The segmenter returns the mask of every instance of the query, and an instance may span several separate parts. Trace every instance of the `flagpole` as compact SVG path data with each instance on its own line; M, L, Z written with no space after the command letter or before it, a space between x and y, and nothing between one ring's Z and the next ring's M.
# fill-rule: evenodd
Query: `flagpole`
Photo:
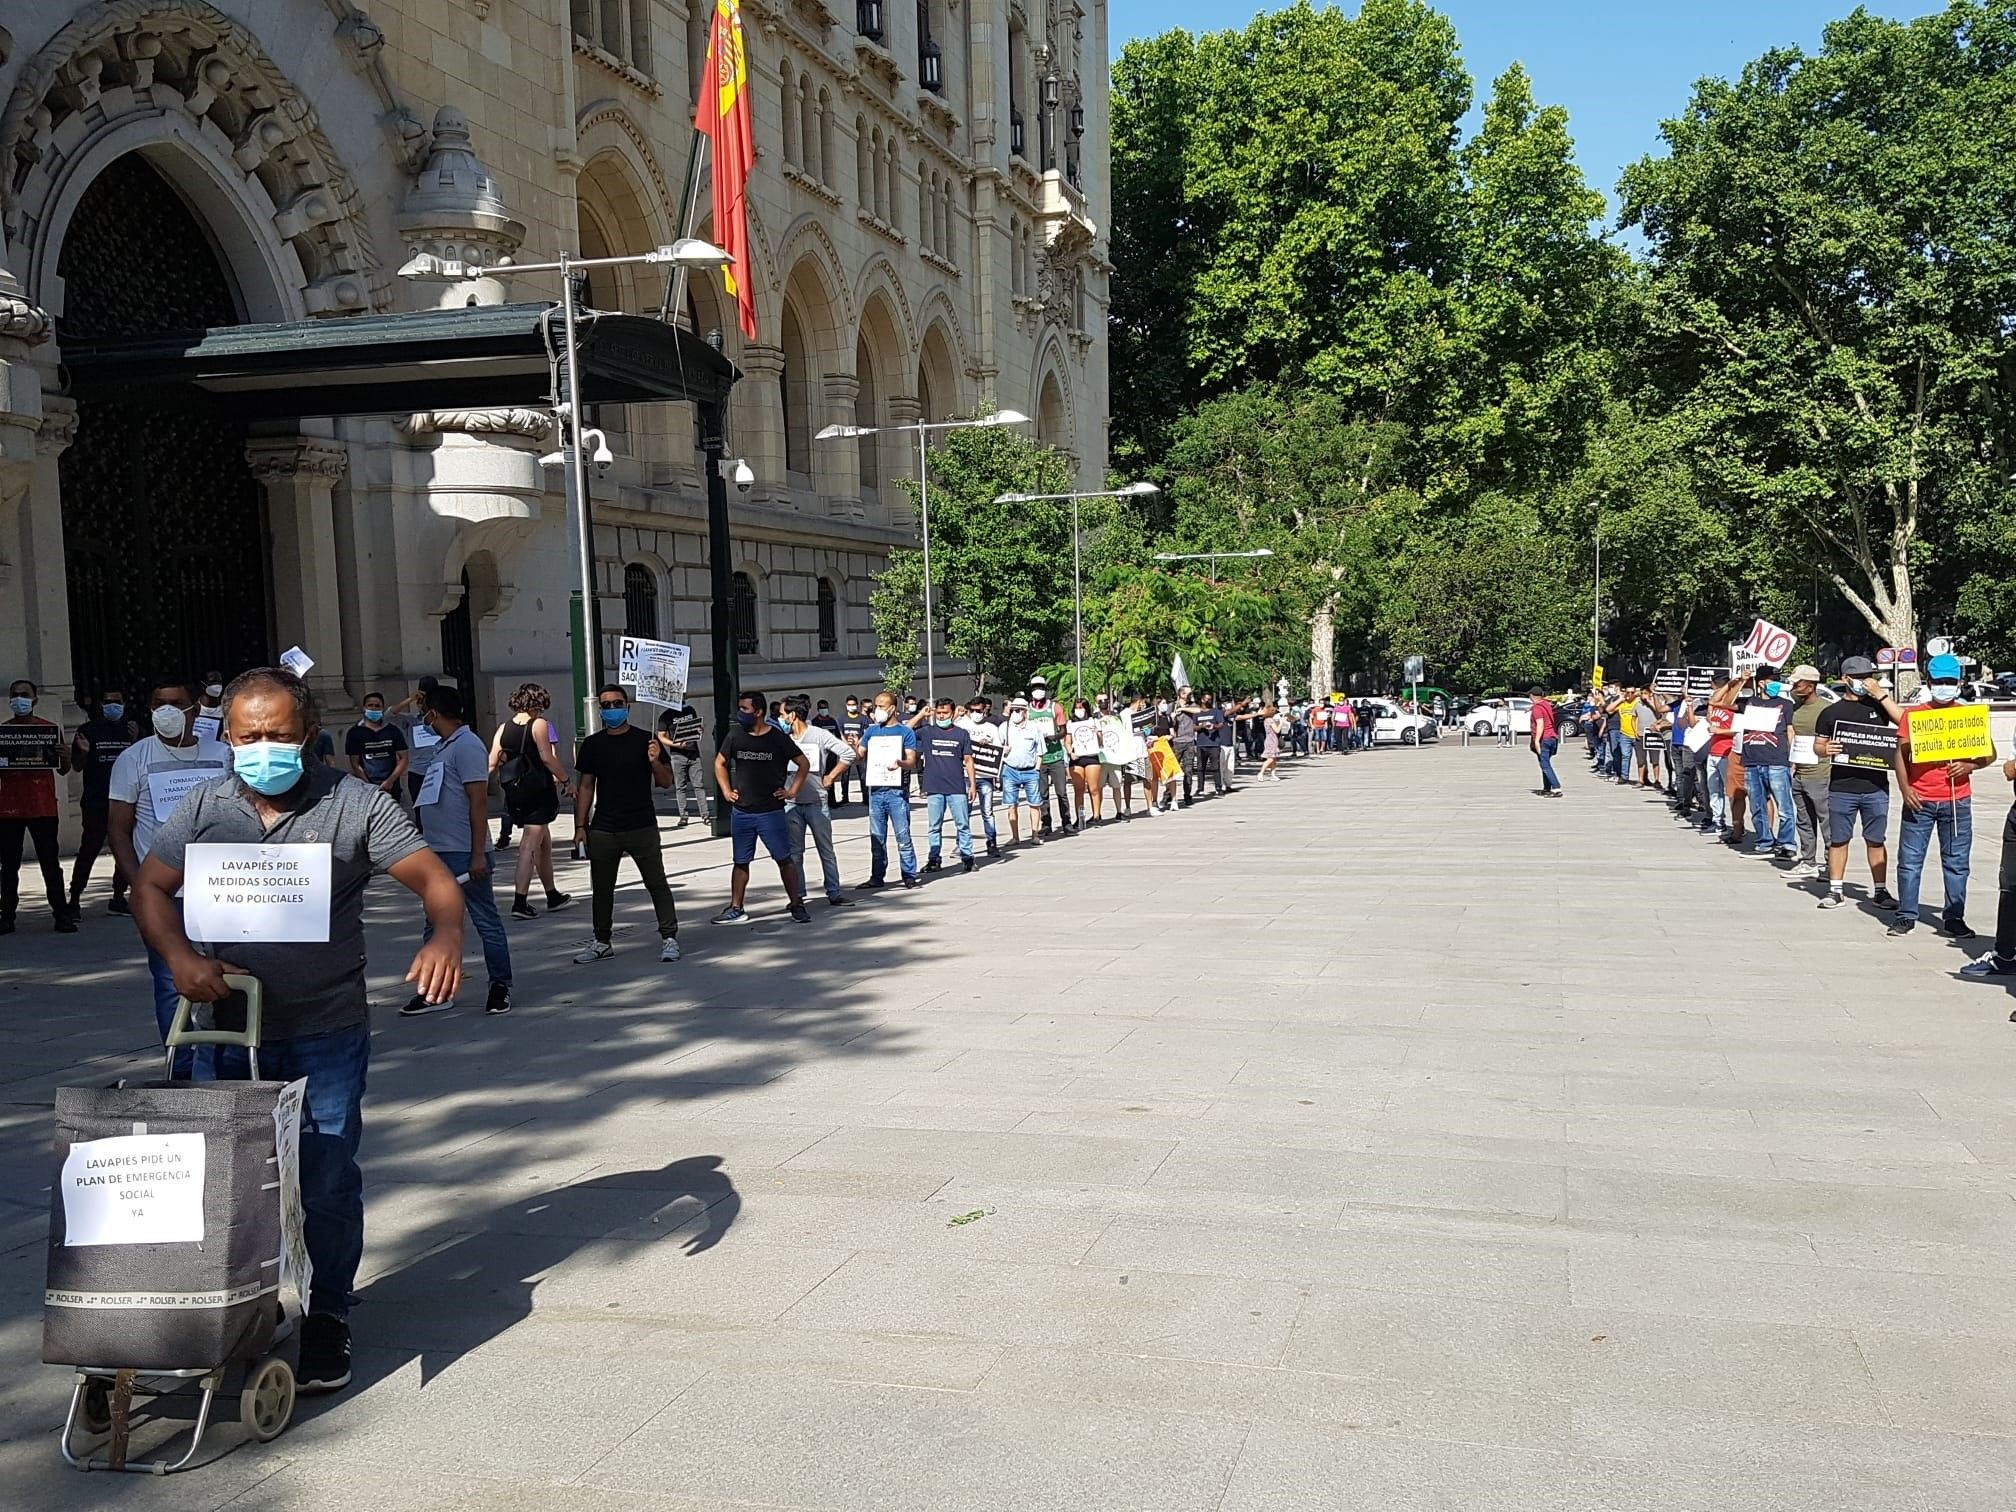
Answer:
M706 134L696 130L690 147L680 209L680 220L675 237L683 238L691 235L697 210L701 161L710 139ZM689 270L682 265L675 265L669 273L660 319L662 323L672 323L683 308Z

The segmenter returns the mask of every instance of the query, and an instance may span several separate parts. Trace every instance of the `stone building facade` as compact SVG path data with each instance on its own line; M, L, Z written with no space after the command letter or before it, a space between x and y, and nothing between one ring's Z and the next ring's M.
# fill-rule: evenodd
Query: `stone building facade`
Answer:
M543 408L465 409L274 423L66 393L65 341L556 297L554 281L529 274L431 286L396 276L413 251L532 262L643 251L688 230L709 237L704 169L688 178L691 116L710 12L695 0L15 0L0 24L0 672L44 685L43 714L77 720L76 696L166 670L235 669L301 644L334 721L370 690L445 671L473 690L480 719L494 718L519 681L542 681L566 704L571 558L550 416ZM674 291L658 268L599 269L587 282L593 308L665 314L717 339L743 373L730 406L728 447L756 476L733 500L737 636L745 685L836 694L880 680L867 599L888 552L917 534L903 479L916 475L914 437L815 442L827 423L906 424L1010 406L1097 488L1106 459L1107 45L1104 0L744 0L758 155L751 191L758 338L745 342L712 274ZM617 457L592 485L603 628L690 642L704 695L710 610L703 493L690 406L626 406L593 414Z

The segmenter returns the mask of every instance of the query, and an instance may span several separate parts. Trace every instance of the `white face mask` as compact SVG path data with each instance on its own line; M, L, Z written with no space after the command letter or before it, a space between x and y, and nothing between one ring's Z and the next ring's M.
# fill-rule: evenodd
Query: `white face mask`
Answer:
M153 709L150 716L153 729L161 739L172 742L181 739L187 728L187 714L180 707L164 704Z
M887 723L893 716L893 711L878 706L872 713L873 722L879 725Z
M1958 698L1960 690L1959 685L1947 683L1928 684L1928 692L1935 703L1950 703Z
M223 690L222 684L210 684L205 687L204 692L206 696L213 700L220 697Z

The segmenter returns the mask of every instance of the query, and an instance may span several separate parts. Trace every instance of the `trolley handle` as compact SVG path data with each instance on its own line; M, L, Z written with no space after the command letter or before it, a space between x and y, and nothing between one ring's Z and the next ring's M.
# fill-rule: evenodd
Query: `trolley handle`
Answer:
M227 985L244 994L246 1010L244 1030L240 1031L196 1027L195 1014L200 1006L185 996L178 996L175 1015L166 1037L168 1075L172 1080L175 1051L182 1046L209 1045L245 1048L250 1053L252 1076L258 1078L257 1053L261 1042L263 1026L263 988L258 979L248 974L226 973L223 979Z

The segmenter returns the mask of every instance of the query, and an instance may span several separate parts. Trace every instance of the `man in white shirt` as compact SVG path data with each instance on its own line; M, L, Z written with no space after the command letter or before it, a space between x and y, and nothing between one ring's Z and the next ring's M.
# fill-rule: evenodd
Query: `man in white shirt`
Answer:
M173 681L157 683L150 689L150 719L154 733L124 750L115 763L108 784L108 834L117 866L130 887L153 844L154 837L189 790L232 773L232 752L221 741L196 734L199 701L194 686ZM147 952L159 1029L164 1039L173 1022L178 996L168 963L150 948ZM183 1050L177 1057L173 1075L185 1077L192 1075L193 1051Z
M991 699L977 693L967 704L965 714L956 722L970 737L980 816L984 827L986 852L990 857L999 855L998 838L994 812L1000 785L1005 736L1004 728L991 720Z
M785 811L794 859L802 879L806 832L811 830L821 864L825 894L830 907L851 906L851 901L842 894L829 805L829 790L847 774L855 757L853 746L830 731L809 722L809 698L797 694L784 702L788 733L809 762L808 773L797 798L786 802Z

